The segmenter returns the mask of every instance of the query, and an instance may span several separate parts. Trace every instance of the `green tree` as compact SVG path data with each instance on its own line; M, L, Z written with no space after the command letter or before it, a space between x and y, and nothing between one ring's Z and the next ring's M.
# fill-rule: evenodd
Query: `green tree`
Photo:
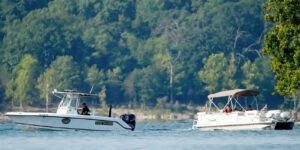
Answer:
M207 85L212 86L215 81L211 80L209 84L202 81L197 72L207 70L204 65L208 65L207 58L212 55L222 53L224 55L220 61L224 61L224 70L214 71L223 73L217 82L225 85L217 85L213 90L227 89L241 86L238 81L244 81L247 86L253 82L262 89L270 86L258 83L239 68L249 60L251 61L251 67L260 66L256 58L260 56L263 33L267 26L263 20L263 12L261 6L266 0L136 0L72 0L0 0L0 65L5 67L9 75L1 75L2 80L8 76L13 77L15 68L25 54L29 54L38 60L39 64L44 67L38 71L41 72L38 87L42 98L54 88L62 89L71 88L79 88L86 91L94 85L94 91L102 91L104 100L108 103L118 104L127 104L127 102L154 106L166 97L170 101L181 103L196 102L206 95ZM72 69L67 65L58 65L58 59L67 56L72 58ZM8 84L5 80L4 85L6 93L13 93L16 84ZM259 76L259 83L262 74L256 74L251 68L249 71ZM65 70L69 70L73 74L68 76Z
M262 88L269 89L271 92L275 84L274 75L270 67L270 59L269 59L265 57L262 57L255 59L256 60L252 63L251 61L247 61L242 67L243 75L244 79L242 82L242 84L247 88L252 89L256 89L263 90L259 88Z
M142 105L151 106L155 106L156 100L158 98L167 96L168 94L167 74L162 70L161 69L156 67L157 66L150 66L137 71L137 77L136 86L137 96L138 102Z
M7 90L6 92L7 96L11 99L13 103L19 103L19 105L21 109L23 108L23 104L32 104L37 101L38 101L38 92L35 87L37 82L37 78L39 74L39 65L37 60L30 55L25 55L13 70L13 75L7 86Z
M123 82L123 74L119 66L115 68L111 69L106 72L106 78L107 76L106 84L105 88L106 88L107 99L107 103L112 104L124 104L126 101L123 96L124 96L124 91Z
M272 68L274 70L277 83L275 88L277 92L283 95L292 95L296 93L300 88L300 82L299 84L300 76L300 37L299 39L300 31L300 1L296 0L268 0L268 1L265 7L265 13L266 11L265 19L273 24L272 28L267 32L264 43L264 48L263 50L266 55L270 56L271 60Z
M37 87L39 90L41 94L41 98L46 98L47 94L53 90L56 89L60 90L71 89L78 89L76 90L82 89L82 86L80 86L82 83L80 68L76 62L74 62L72 57L70 56L59 56L61 57L57 57L57 59L51 63L50 67L46 69L44 73L40 75L38 79L38 83Z
M129 101L133 106L137 106L137 100L138 92L137 94L138 90L137 88L138 76L138 72L139 71L135 70L133 71L132 71L124 81L124 86L125 90L124 92L125 96L129 99Z
M98 69L96 65L94 65L87 70L87 75L86 79L85 79L88 84L90 87L91 89L93 86L93 90L96 91L100 91L100 90L105 84L106 77L104 72L103 71Z
M267 100L271 98L275 98L273 94L272 94L274 89L275 83L274 74L271 68L270 67L270 59L266 57L260 57L254 60L254 62L248 61L241 67L243 73L242 77L241 82L243 86L244 87L248 89L255 89L259 91L260 91L260 93L261 99L266 101L272 103L276 102L276 100L268 101Z
M184 31L187 29L176 21L170 23L169 21L161 23L161 27L160 25L157 30L163 30L161 31L160 31L162 35L161 40L162 41L161 46L162 52L158 53L158 57L159 57L156 61L162 60L161 61L162 65L161 66L165 68L167 70L169 78L169 97L170 103L174 103L174 81L177 73L177 69L176 67L181 59L182 57L186 40L185 36L184 36L186 32Z
M102 108L106 107L106 90L105 86L102 86L101 90L98 95L100 102Z
M2 62L8 67L9 71L18 63L24 54L30 54L37 58L41 65L48 67L55 58L59 55L72 55L76 61L85 58L85 51L81 50L85 48L83 44L82 39L78 37L82 32L82 26L84 26L80 14L75 14L75 9L80 1L64 1L66 0L49 2L45 0L40 1L35 0L21 1L12 6L26 7L30 7L34 3L44 4L41 9L33 9L27 14L20 18L15 19L3 28L4 35L2 49L3 56ZM45 5L48 7L43 7Z
M5 95L4 87L1 81L0 82L0 111L6 107L4 107L5 101L6 99L4 98L6 98Z
M90 89L90 92L95 93L97 93L100 101L101 107L106 107L106 89L105 84L106 78L105 74L103 70L99 70L96 65L91 66L93 67L88 68L87 73L85 80L88 84Z
M209 57L205 62L204 60L204 66L202 70L198 72L198 76L201 82L205 83L206 87L204 89L211 93L216 92L222 90L226 90L236 88L237 86L235 78L236 70L237 70L235 64L231 61L233 60L228 60L224 55L224 53L217 53L219 54L214 54Z

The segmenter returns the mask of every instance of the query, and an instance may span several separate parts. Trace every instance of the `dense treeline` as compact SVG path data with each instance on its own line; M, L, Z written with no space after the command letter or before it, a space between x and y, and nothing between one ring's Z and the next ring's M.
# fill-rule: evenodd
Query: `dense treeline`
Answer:
M208 93L235 88L253 88L261 91L263 99L278 105L281 98L272 94L275 82L268 58L261 55L263 36L268 27L264 22L262 6L266 0L124 0L29 0L25 1L9 0L1 0L0 5L0 26L1 80L0 87L1 103L16 105L34 105L43 104L47 93L54 89L75 89L83 91L88 91L93 87L94 92L98 93L102 104L107 103L123 105L130 104L134 106L153 106L176 103L204 103Z
M288 96L294 100L294 110L300 111L300 105L299 101L300 97L300 58L300 0L269 0L265 6L265 20L274 24L272 28L267 32L264 45L264 53L271 57L271 65L276 75L275 75L277 82L275 87L276 91L282 95Z

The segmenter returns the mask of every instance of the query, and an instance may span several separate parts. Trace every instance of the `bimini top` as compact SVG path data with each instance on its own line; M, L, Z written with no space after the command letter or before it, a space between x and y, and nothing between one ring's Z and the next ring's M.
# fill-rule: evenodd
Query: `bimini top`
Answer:
M233 90L223 91L208 95L209 100L210 99L213 98L222 97L226 97L230 96L235 97L250 96L256 96L260 93L258 91L249 89L235 89Z

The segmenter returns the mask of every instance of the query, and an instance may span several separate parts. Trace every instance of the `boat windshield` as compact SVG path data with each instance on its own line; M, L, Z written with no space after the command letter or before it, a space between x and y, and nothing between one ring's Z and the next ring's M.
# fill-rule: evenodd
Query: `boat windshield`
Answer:
M72 101L71 99L70 106L71 107L76 107L76 100L74 98Z
M76 99L74 98L68 97L64 97L63 102L61 106L64 107L68 107L68 106L72 107L76 107Z
M61 106L66 107L67 107L70 102L70 99L65 97Z

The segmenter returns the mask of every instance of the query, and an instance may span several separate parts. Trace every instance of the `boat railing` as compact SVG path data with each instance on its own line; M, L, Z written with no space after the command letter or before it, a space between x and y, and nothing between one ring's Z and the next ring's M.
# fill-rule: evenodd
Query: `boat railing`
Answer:
M236 112L237 116L244 116L245 114L245 112L239 111Z

